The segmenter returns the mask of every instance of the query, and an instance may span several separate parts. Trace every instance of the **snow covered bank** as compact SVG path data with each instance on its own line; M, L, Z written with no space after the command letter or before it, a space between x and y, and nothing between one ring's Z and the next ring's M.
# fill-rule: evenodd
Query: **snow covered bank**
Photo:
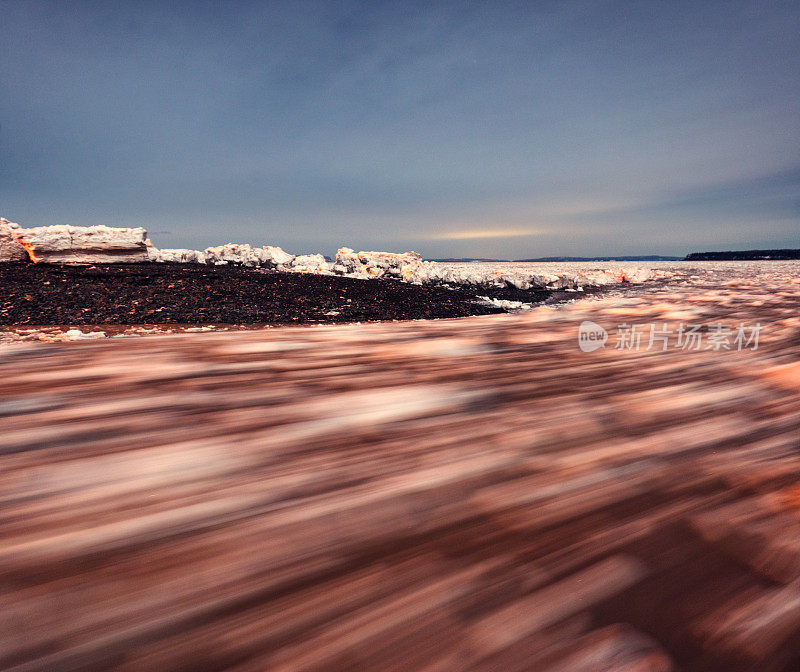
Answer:
M358 251L345 247L338 249L335 260L328 262L322 254L293 255L275 246L253 247L246 243L230 243L201 250L181 249L159 249L153 246L143 228L79 227L62 225L25 229L0 218L0 261L20 260L26 252L33 262L68 263L110 263L121 262L192 263L214 265L232 265L289 272L324 274L367 279L384 277L420 285L434 285L475 289L556 290L580 291L585 288L606 286L624 282L639 283L657 277L667 277L669 272L643 268L601 269L551 273L522 269L505 270L488 268L483 264L472 267L460 267L423 260L417 252L394 253L378 251Z
M535 289L580 291L585 288L606 286L624 282L638 283L658 277L667 277L669 272L636 267L629 268L557 273L547 273L518 270L510 271L488 270L482 265L471 268L455 268L448 265L424 260L417 252L394 253L378 251L356 251L346 247L338 249L335 260L329 262L320 254L293 256L276 247L253 248L246 244L228 244L202 251L180 250L155 250L151 259L160 263L179 262L195 262L213 264L228 264L273 269L291 272L306 272L360 278L391 278L415 284L478 288L500 288L509 287L521 290Z

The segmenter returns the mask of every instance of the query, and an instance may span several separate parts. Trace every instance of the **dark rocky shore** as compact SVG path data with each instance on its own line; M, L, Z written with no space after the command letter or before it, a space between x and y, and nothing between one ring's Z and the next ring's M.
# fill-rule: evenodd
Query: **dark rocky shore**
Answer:
M290 324L415 319L448 318L504 312L500 309L478 303L472 294L441 288L417 286L389 280L366 280L301 273L285 273L229 266L209 266L194 264L108 264L85 266L48 264L9 263L0 265L0 285L4 288L0 304L0 325L202 324ZM528 300L544 300L549 292L527 293Z

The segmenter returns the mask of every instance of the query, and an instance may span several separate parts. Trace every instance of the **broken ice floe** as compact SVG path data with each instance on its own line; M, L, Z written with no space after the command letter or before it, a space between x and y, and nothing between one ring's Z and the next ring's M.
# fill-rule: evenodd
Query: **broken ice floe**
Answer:
M19 242L13 234L20 229L19 225L0 217L0 262L4 262L19 261L28 259L28 254L25 249Z
M23 247L32 262L63 263L133 263L146 261L150 259L146 242L146 231L142 228L115 228L103 226L82 227L67 225L50 226L27 228L18 227L8 229L17 243Z
M522 312L530 310L534 307L535 304L518 301L498 299L485 296L479 296L476 298L485 303L500 308L508 312Z

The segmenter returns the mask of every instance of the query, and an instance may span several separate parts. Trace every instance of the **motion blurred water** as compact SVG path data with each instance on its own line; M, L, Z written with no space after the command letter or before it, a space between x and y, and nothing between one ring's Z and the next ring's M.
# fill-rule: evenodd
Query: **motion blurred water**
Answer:
M636 287L633 294L593 297L519 314L430 321L187 334L73 343L12 345L0 350L0 668L11 670L534 670L541 671L652 670L793 672L800 662L800 270L798 262L740 263L668 264L678 276ZM757 347L705 348L615 347L618 324L763 326ZM584 353L578 345L579 326L588 321L611 333L606 347Z

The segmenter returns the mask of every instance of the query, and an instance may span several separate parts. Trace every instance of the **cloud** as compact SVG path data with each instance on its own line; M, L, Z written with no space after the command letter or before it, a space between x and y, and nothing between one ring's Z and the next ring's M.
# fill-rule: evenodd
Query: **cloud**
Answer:
M464 240L483 239L506 238L534 236L545 234L543 230L537 229L515 228L508 228L504 229L479 229L426 233L421 235L420 238L431 240Z

